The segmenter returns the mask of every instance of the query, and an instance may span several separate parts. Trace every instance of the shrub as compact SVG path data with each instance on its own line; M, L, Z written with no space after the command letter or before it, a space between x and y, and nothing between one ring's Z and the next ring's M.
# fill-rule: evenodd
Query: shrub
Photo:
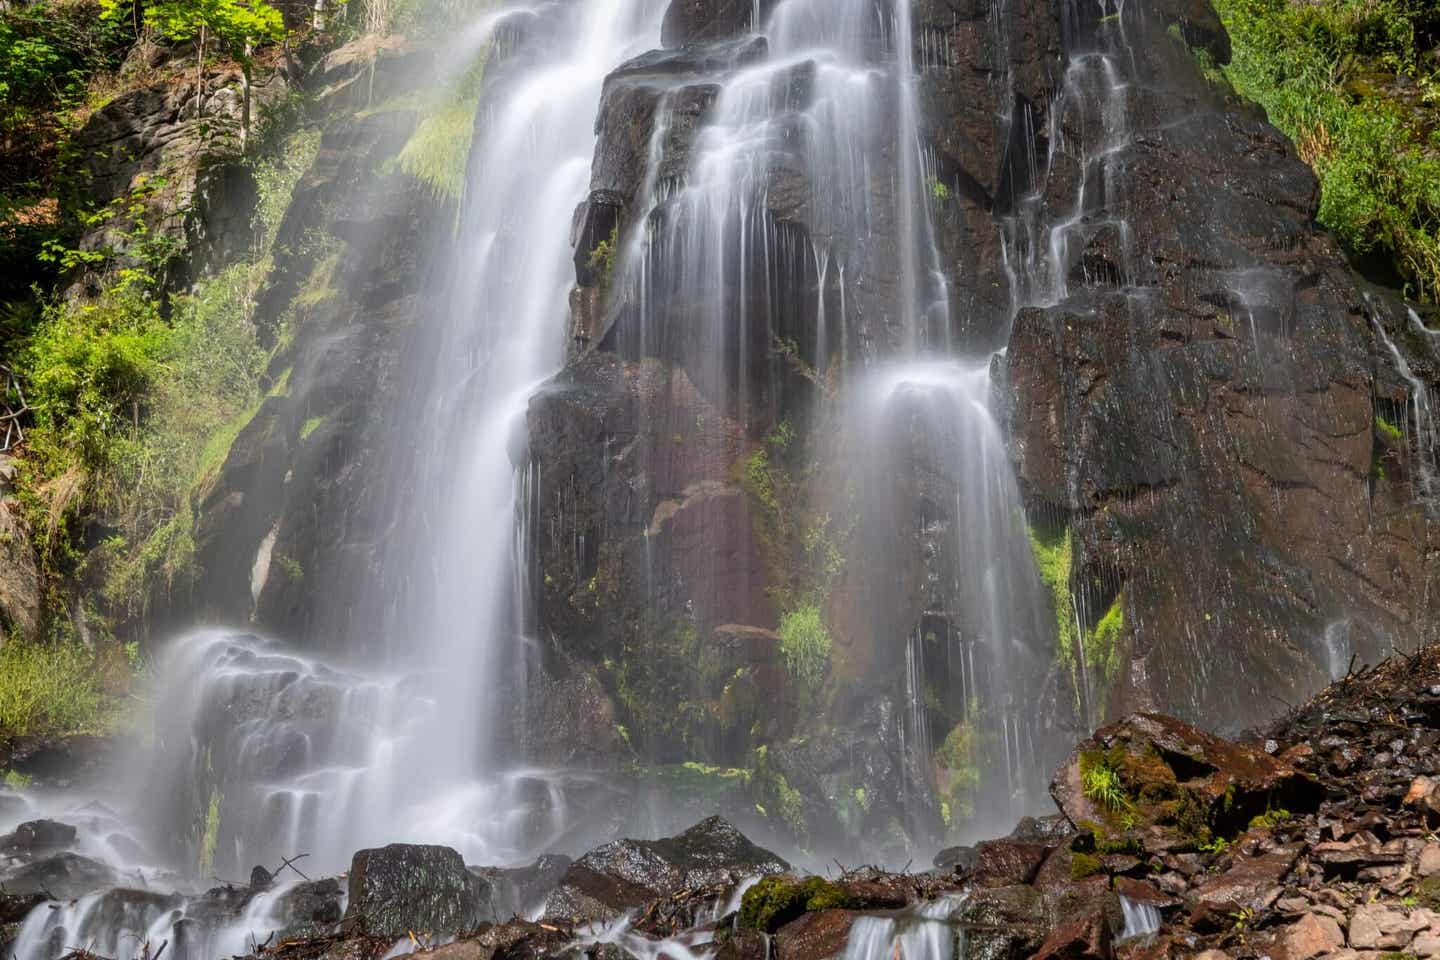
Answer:
M1233 61L1224 71L1237 92L1263 106L1271 122L1295 141L1300 157L1314 168L1321 185L1320 222L1333 231L1348 251L1363 263L1389 265L1414 295L1435 300L1440 282L1440 134L1433 117L1440 104L1440 66L1425 57L1423 38L1440 30L1440 9L1430 0L1322 0L1297 4L1284 0L1217 0L1215 5L1232 39Z
M829 663L831 648L831 638L824 624L818 607L812 604L801 606L788 612L782 617L779 633L781 651L791 675L807 690L814 690L823 679Z
M52 643L27 642L13 639L0 647L0 735L13 736L102 733L115 726L118 700L130 678L129 662L115 650L98 654L75 640Z

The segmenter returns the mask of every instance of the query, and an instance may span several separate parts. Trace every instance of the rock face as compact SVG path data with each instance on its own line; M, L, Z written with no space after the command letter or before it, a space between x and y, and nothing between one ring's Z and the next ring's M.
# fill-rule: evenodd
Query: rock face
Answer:
M665 14L661 45L614 70L600 96L591 179L572 223L574 276L567 366L534 395L510 453L523 477L535 607L523 690L500 721L504 746L538 763L635 773L680 809L760 818L773 833L814 845L855 842L878 858L935 847L967 817L1013 817L1010 792L981 804L963 788L975 770L1064 748L1094 724L1144 709L1233 734L1365 660L1433 635L1436 616L1420 447L1376 423L1406 423L1417 392L1440 373L1440 352L1403 312L1365 294L1315 220L1316 184L1289 144L1202 68L1197 51L1223 64L1229 40L1202 0L1163 0L1108 15L1101 5L916 0L909 38L877 29L858 40L878 67L912 59L926 178L920 198L947 304L924 321L926 342L995 359L991 387L1033 538L1016 526L1015 552L1057 544L1048 598L1006 637L982 637L954 586L985 571L957 570L944 551L970 534L948 511L955 493L918 432L862 435L847 401L869 370L911 346L897 303L905 225L879 213L861 236L836 238L848 203L826 208L804 136L823 64L775 57L771 40L751 35L774 3L674 0ZM196 501L198 583L153 603L157 630L195 618L243 622L315 648L341 648L361 659L404 633L386 577L426 553L423 533L395 529L416 498L414 425L430 414L430 385L405 376L426 348L427 251L448 241L455 216L391 164L419 117L378 96L384 107L330 126L281 229L274 281L258 295L257 317L285 341L269 372L273 388ZM678 201L728 81L759 64L789 126L755 153L756 200L733 272L766 280L701 303L675 277L626 273L620 252L647 234L678 236L690 211ZM162 99L96 116L97 173L117 189L139 170L113 144L135 143L144 170L176 139L185 104ZM1049 854L1013 847L956 856L1000 890L1068 870L1070 856L1128 857L1124 851ZM895 211L907 145L882 136L852 193L877 211ZM352 48L317 65L304 81L336 104L361 105L366 51ZM1010 702L992 701L971 657L1010 645L1029 659ZM895 482L894 503L862 525L849 486L875 473ZM1193 799L1211 830L1216 799L1188 766L1164 786ZM414 68L415 54L397 43L375 62L378 87ZM1203 758L1226 750L1189 732L1130 729L1151 744L1173 735ZM1077 823L1098 814L1071 781L1056 796ZM825 648L818 677L804 677L796 637ZM1084 925L1052 950L1101 949ZM870 107L899 116L892 83ZM11 618L23 628L24 569ZM634 898L595 894L595 910ZM1193 761L1223 771L1230 754Z
M481 880L468 871L458 853L447 847L395 844L382 848L356 852L349 874L346 920L360 925L369 936L399 938L412 931L436 935L454 934L474 930L486 919Z
M685 891L731 887L749 877L788 870L788 863L752 843L723 818L711 817L676 837L653 841L618 840L587 853L564 873L558 888L546 899L545 919L576 924L614 918L649 901Z

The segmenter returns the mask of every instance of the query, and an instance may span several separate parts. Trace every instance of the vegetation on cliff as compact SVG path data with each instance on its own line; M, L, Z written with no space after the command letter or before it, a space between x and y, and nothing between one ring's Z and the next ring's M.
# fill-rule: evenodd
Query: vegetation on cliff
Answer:
M1313 167L1321 183L1320 222L1334 232L1352 256L1373 277L1403 284L1411 295L1431 301L1440 300L1440 7L1429 0L1321 0L1304 4L1286 0L1214 0L1234 45L1231 63L1224 72L1239 93L1264 107L1270 120L1294 141L1301 157Z

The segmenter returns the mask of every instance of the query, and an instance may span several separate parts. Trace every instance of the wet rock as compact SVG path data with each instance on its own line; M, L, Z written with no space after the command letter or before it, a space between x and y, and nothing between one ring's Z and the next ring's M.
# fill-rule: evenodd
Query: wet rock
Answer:
M1192 922L1204 922L1205 917L1224 917L1239 911L1257 912L1270 906L1280 897L1281 881L1293 866L1299 853L1298 845L1275 850L1257 857L1239 857L1229 869L1198 887L1194 894L1195 907L1192 911Z
M571 858L560 855L546 855L527 866L511 868L477 867L470 868L488 887L487 901L489 912L488 919L499 924L513 917L531 915L533 910L543 905L548 894L557 887L573 862Z
M566 870L557 889L547 897L544 916L548 921L578 923L614 917L645 902L688 889L732 885L748 877L784 872L789 866L773 854L751 843L733 825L719 817L710 817L676 837L653 841L618 840L591 851Z
M65 849L73 845L78 832L75 827L52 820L38 820L20 824L9 837L0 837L0 853L30 858Z
M1113 955L1110 927L1103 912L1096 911L1057 926L1045 939L1030 960L1106 960Z
M1428 877L1440 873L1440 843L1427 843L1422 849L1419 855L1416 868L1416 872L1422 877Z
M715 960L770 960L770 938L761 931L748 928L723 928L717 932L716 939L718 946Z
M443 846L393 844L382 848L363 850L354 855L349 873L348 904L344 918L362 927L369 936L401 937L412 931L439 935L460 933L476 929L484 919L481 882L467 870L458 852Z
M782 927L774 935L775 956L787 960L820 960L843 956L856 914L836 908L806 913Z
M22 894L7 892L0 892L0 926L18 923L24 920L32 908L46 901L46 897L42 893Z
M12 894L32 894L41 893L56 899L74 899L121 882L120 876L106 864L72 853L66 852L36 860L21 867L10 874L4 881L6 891Z
M1308 914L1287 928L1282 936L1282 942L1289 960L1306 960L1345 946L1345 937L1338 923L1332 918L1315 914Z
M1032 955L1045 940L1048 927L1047 899L1031 886L1016 886L976 890L959 907L955 920L965 935L969 960L1004 960Z
M971 846L955 846L942 849L933 857L933 865L939 869L961 872L967 872L973 869L978 859L978 854L976 848Z
M342 920L345 910L345 891L334 877L300 884L288 891L281 901L279 911L282 920L284 936L294 938L312 936L329 929Z
M972 873L974 881L987 886L1004 886L1029 883L1033 879L1052 848L1039 843L1029 843L1007 840L986 841L978 845Z
M1102 828L1105 833L1126 832L1116 817L1117 804L1126 808L1128 820L1137 824L1145 848L1157 852L1182 844L1208 839L1209 835L1232 836L1256 817L1278 808L1298 812L1315 810L1322 794L1318 784L1295 767L1252 746L1232 743L1172 718L1154 714L1136 714L1124 721L1101 728L1079 744L1051 781L1051 794L1072 825ZM1083 782L1086 774L1110 778L1116 795L1107 807L1093 800L1086 793Z

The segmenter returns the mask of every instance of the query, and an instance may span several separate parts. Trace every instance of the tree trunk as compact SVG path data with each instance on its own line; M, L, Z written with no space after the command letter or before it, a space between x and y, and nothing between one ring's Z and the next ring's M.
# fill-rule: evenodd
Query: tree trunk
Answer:
M252 45L248 38L245 42L241 59L242 80L241 128L240 137L242 152L247 145L251 122L252 79Z
M197 46L197 69L196 92L196 115L197 121L203 114L204 62L204 55L206 32L206 26L202 24L199 32Z

